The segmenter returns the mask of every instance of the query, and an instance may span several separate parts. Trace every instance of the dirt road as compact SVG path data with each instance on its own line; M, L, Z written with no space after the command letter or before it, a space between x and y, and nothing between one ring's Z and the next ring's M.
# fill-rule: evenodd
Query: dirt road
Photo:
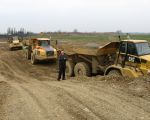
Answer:
M56 81L57 75L56 65L51 63L42 63L35 66L31 65L30 61L27 61L23 55L23 51L8 51L7 43L0 44L0 120L150 120L150 83L149 78L141 78L132 80L127 78L112 78L99 76L88 78L69 78L66 80L60 82Z

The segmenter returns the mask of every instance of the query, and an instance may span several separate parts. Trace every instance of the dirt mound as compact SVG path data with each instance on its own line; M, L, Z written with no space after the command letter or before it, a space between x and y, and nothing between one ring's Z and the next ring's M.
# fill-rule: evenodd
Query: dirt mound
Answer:
M98 76L94 77L83 77L73 78L75 81L76 82L82 83L81 82L89 84L97 84L99 81L101 85L101 82L106 85L107 86L114 87L114 88L116 87L122 91L126 92L133 95L134 96L140 97L145 99L150 100L150 76L146 76L137 78L124 77L120 77L106 76L107 77L102 76Z
M128 92L128 93L133 95L134 96L142 97L142 98L150 100L150 76L144 76L146 77L132 78L125 77L127 78L122 77L114 78L107 78L105 79L111 83L109 84L113 84L119 86L123 91Z

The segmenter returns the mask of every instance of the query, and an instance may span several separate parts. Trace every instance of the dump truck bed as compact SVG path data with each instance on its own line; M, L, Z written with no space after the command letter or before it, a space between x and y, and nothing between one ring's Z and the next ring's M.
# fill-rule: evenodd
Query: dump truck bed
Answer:
M81 54L82 55L97 56L109 54L116 53L117 50L119 45L119 42L112 42L110 43L109 43L103 46L86 46L88 45L81 46L77 46L73 45L75 46L71 45L73 46L69 45L63 45L62 48L67 55Z

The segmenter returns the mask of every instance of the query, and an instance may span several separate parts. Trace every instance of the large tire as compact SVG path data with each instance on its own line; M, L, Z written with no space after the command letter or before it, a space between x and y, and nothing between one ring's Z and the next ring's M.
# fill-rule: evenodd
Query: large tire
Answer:
M75 66L74 71L75 76L90 76L91 75L91 71L89 65L83 62L79 62L81 63L77 63Z
M70 77L72 77L74 74L74 68L75 64L71 61L67 61L66 64L66 75Z
M37 62L37 61L34 54L32 52L31 54L31 62L32 64L36 64Z
M121 72L118 70L110 70L108 74L109 76L113 76L118 77L116 76L121 76Z

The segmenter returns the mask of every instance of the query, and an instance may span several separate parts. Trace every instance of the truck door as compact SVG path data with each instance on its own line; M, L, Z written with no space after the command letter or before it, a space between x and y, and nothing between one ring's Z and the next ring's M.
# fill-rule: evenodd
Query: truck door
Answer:
M117 64L119 64L123 67L131 66L132 67L137 66L138 63L140 63L140 59L138 58L137 51L135 44L136 43L128 42L121 42L120 47L120 49L118 55L118 60Z
M127 45L127 51L125 63L125 66L136 67L140 62L140 60L138 56L136 47L135 43L131 42L128 42Z

